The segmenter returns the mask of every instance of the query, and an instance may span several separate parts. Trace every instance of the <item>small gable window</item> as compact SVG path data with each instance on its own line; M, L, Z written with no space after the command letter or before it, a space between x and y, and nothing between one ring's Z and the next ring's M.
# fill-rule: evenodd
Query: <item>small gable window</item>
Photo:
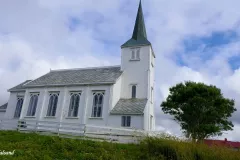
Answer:
M129 60L138 61L140 60L140 48L135 48L131 50L131 59Z
M131 125L131 116L122 116L122 121L121 126L124 127L130 127Z
M136 98L136 85L132 85L132 98Z

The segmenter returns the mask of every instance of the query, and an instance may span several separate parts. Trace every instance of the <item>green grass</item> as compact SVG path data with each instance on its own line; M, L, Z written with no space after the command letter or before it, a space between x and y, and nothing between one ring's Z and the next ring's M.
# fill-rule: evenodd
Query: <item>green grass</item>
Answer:
M199 145L182 142L178 142L172 140L148 138L139 144L119 144L115 143L101 142L86 140L81 140L64 138L60 138L56 136L48 136L40 135L32 133L22 133L11 131L0 131L0 151L4 150L9 151L15 150L15 154L12 156L4 156L0 155L0 160L4 159L31 160L52 160L50 159L59 160L111 160L109 159L118 160L123 160L140 159L144 160L148 159L153 160L219 160L240 160L240 152L233 151L225 148L210 148L204 145Z

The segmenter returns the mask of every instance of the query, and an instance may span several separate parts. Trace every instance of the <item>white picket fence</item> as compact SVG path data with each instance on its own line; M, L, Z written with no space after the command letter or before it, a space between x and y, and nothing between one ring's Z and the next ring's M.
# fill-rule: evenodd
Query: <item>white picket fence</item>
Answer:
M113 141L123 143L136 143L143 138L147 136L153 134L154 136L154 132L147 132L142 130L128 129L121 128L105 127L87 125L74 123L57 122L47 121L26 120L22 119L24 120L0 120L0 130L17 130L21 132L34 132L42 134L48 134L55 135L63 137L72 138L87 138L99 140Z

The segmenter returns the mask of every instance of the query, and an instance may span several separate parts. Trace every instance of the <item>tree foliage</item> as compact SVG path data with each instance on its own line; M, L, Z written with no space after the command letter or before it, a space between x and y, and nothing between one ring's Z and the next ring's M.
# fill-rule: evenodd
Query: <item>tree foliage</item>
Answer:
M178 84L170 88L170 93L166 100L162 102L161 106L164 113L168 114L173 115L175 120L179 123L183 131L188 138L192 138L192 140L202 140L211 136L222 135L223 131L232 130L233 126L232 122L228 119L236 109L234 106L234 100L225 98L223 96L220 89L216 87L211 85L209 86L202 83L198 83L187 81L187 82Z

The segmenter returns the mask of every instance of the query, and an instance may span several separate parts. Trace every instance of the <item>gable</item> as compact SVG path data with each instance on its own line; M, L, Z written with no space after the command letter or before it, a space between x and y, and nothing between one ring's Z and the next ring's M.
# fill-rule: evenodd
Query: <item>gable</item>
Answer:
M27 80L25 81L14 87L13 87L7 91L25 91L25 89L24 85L31 81L32 80Z

